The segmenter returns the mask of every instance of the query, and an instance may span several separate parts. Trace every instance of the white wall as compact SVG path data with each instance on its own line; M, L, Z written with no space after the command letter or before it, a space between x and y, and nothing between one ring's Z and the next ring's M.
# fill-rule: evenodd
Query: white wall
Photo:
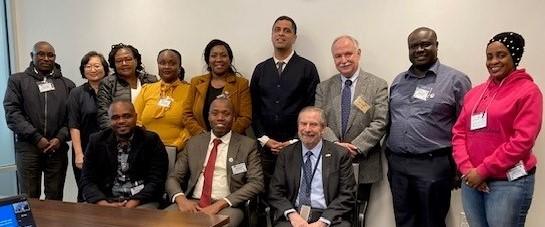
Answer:
M339 1L317 0L285 0L267 1L245 0L219 1L205 0L193 1L157 0L97 0L93 1L75 0L12 0L16 43L15 50L17 71L23 70L30 60L29 53L33 44L40 40L47 40L56 48L57 60L63 67L64 74L79 84L83 83L78 70L79 62L83 54L93 49L108 54L111 45L121 42L134 45L141 51L146 69L152 73L158 72L155 61L157 52L164 48L174 48L181 51L188 78L204 72L203 48L213 38L221 38L230 44L234 52L234 62L239 71L249 80L255 64L271 56L270 30L275 18L284 14L293 17L298 25L298 37L296 47L298 53L314 62L323 80L336 73L330 51L331 41L340 34L351 34L359 40L363 50L362 67L391 82L394 76L409 66L406 38L413 29L420 26L427 26L437 30L439 43L439 57L442 62L467 73L475 85L486 79L484 46L494 34L505 31L515 31L521 33L527 41L526 50L521 65L531 73L541 88L545 85L543 61L545 57L545 47L541 42L545 41L545 1L537 0L515 1L510 0L450 1L426 0L400 1L390 0L351 0ZM374 188L368 226L394 226L390 194L386 180ZM527 222L527 226L536 227L545 222L545 193L541 188L545 187L544 168L538 168L535 198ZM448 219L449 227L457 226L461 207L459 191L453 194L451 214ZM535 148L538 158L543 158L544 137L540 136Z

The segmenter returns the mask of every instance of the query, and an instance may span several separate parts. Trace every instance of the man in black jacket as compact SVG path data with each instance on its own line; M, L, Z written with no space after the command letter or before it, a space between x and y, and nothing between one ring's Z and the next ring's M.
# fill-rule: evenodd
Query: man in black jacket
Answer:
M44 175L45 199L62 200L67 166L68 161L67 157L69 134L67 126L66 102L71 89L76 86L72 81L62 76L60 66L55 63L56 56L54 48L47 42L41 41L35 44L30 54L32 61L29 66L24 72L16 73L10 76L3 103L5 111L7 124L17 137L15 145L17 173L20 192L32 198L39 198L41 194L41 185L42 171Z
M81 180L81 186L83 197L87 202L107 206L133 208L139 206L145 208L157 208L159 199L163 192L168 168L168 158L163 144L157 134L136 126L136 120L137 116L134 107L129 100L121 100L112 102L108 112L112 127L91 135L89 140L83 165Z

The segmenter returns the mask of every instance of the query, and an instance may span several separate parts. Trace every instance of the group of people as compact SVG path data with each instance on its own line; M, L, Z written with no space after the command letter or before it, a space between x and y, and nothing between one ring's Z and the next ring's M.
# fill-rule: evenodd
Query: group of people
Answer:
M385 80L362 69L359 64L362 52L356 39L347 35L336 37L331 46L333 60L339 73L321 82L315 64L295 53L293 46L297 37L297 25L290 17L282 16L274 21L271 38L274 49L273 56L257 65L249 82L232 66L233 52L226 42L214 39L205 47L204 56L208 73L185 81L181 53L172 49L163 49L157 57L159 79L143 70L140 52L134 46L123 44L113 45L106 61L102 54L92 51L83 56L79 69L86 83L78 87L61 73L53 46L43 41L36 43L30 53L32 60L26 71L10 76L4 101L8 127L16 134L15 153L20 192L34 198L40 197L43 172L45 199L62 200L68 160L68 141L72 140L72 164L78 187L78 201L117 207L158 208L166 197L165 209L229 215L231 226L239 226L244 218L243 206L247 200L259 201L258 212L271 208L273 225L278 226L349 226L357 221L355 213L366 213L373 183L382 179L382 150L388 161L388 174L397 226L444 226L450 203L451 190L461 186L463 204L470 226L523 226L532 199L536 159L532 150L541 127L542 111L542 94L528 73L518 68L524 49L524 39L518 33L508 32L497 34L486 45L486 66L490 75L485 82L473 88L467 75L439 62L437 34L431 28L421 27L408 34L410 68L396 76L389 89ZM255 138L246 137L253 131Z

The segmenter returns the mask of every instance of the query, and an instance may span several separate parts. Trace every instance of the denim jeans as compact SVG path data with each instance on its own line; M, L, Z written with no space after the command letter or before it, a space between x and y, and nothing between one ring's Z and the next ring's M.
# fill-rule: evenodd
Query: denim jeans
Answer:
M489 193L481 192L475 189L469 187L464 184L462 186L462 198L464 210L470 227L523 227L525 222L526 216L530 207L533 195L535 179L535 175L531 174L511 182L507 181L488 181Z

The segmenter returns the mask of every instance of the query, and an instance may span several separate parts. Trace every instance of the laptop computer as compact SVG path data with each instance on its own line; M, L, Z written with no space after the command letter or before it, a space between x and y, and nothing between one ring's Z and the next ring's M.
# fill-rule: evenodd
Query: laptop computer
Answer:
M35 227L36 225L33 217L31 211L30 206L28 202L26 197L21 195L15 196L0 198L0 227Z

